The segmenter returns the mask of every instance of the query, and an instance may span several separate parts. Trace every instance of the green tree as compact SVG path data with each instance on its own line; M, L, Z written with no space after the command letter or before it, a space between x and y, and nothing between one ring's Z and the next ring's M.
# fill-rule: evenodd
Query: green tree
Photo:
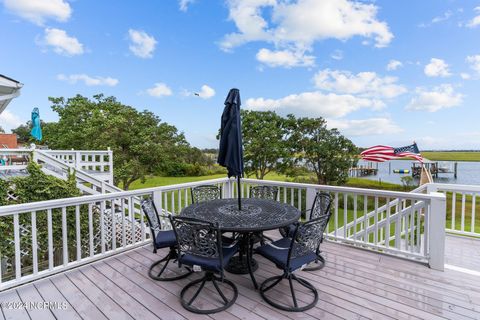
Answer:
M31 135L32 123L30 120L23 124L19 125L16 129L12 129L12 133L16 134L18 143L25 144L35 143L36 144L44 144L44 141L39 141L35 140ZM49 129L45 129L51 124L44 122L42 119L41 122L42 131L48 130Z
M12 129L12 133L16 134L18 143L26 144L32 141L32 138L30 134L31 128L31 121L29 121L25 124L22 124L16 128Z
M318 184L342 184L346 182L348 178L348 170L351 166L357 153L357 149L353 143L345 137L336 129L327 129L326 122L323 118L296 118L292 115L288 115L287 119L287 123L290 133L288 139L291 150L296 156L296 162L306 166L315 173Z
M59 122L51 123L44 130L45 142L53 149L76 149L95 150L111 148L114 156L114 180L117 185L121 184L126 191L132 182L138 179L144 180L147 174L156 174L169 171L174 166L182 162L190 148L183 134L179 132L176 127L163 122L156 115L149 111L139 111L132 107L118 102L116 98L97 95L91 100L80 95L66 100L62 97L58 98L49 98L52 103L52 109L59 114Z
M245 172L249 175L255 174L256 179L263 179L265 175L274 170L279 170L283 169L283 165L288 162L289 154L284 138L287 132L284 125L284 119L272 111L265 112L241 110L244 153Z
M5 133L5 129L4 131L3 127L0 126L0 133Z

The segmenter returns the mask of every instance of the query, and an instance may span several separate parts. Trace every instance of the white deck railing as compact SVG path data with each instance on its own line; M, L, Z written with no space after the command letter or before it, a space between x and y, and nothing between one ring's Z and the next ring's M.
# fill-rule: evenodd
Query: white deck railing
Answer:
M176 215L185 206L191 203L189 189L194 186L207 183L222 186L227 190L227 179L218 179L163 187L94 195L6 206L0 207L0 221L3 228L0 270L0 291L36 279L59 272L139 246L151 241L146 219L140 207L140 198L153 197L158 209Z
M0 270L0 290L58 272L142 245L150 240L146 219L139 207L141 198L152 197L158 209L171 214L179 214L182 209L191 203L190 188L204 184L215 184L222 187L223 198L236 197L236 182L227 178L160 187L30 203L0 207L0 219L4 227L3 234L10 239L10 244L3 248ZM246 198L252 185L274 185L279 187L278 201L289 203L302 210L310 207L318 190L330 193L334 197L333 215L327 230L326 240L345 243L410 259L427 262L432 268L443 269L445 225L445 195L437 193L423 194L329 186L247 179L243 179L241 192ZM396 200L398 205L388 205ZM310 218L304 214L303 219ZM381 209L386 204L385 210Z
M427 186L429 192L440 192L446 195L447 202L446 217L446 228L447 232L462 235L476 237L480 238L480 212L477 212L476 208L480 200L480 186L466 185L433 183Z

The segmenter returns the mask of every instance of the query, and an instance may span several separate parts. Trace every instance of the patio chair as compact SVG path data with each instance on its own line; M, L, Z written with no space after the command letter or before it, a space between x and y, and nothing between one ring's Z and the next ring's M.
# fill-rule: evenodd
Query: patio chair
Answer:
M148 198L141 201L141 207L147 218L152 237L153 245L153 252L156 253L158 249L169 248L169 253L163 258L151 265L148 273L151 278L158 281L171 281L181 279L188 276L192 271L185 268L180 269L178 273L174 273L166 268L167 266L172 259L177 260L177 251L176 249L177 243L173 229L165 230L165 223L170 227L170 222L167 216L162 215L163 223L162 227L162 221L151 198ZM158 272L154 272L154 270L158 265L161 270ZM174 274L168 275L164 274L170 272Z
M250 198L254 198L270 200L275 201L277 200L278 191L278 187L274 186L258 185L260 186L255 186L250 188L249 195ZM262 231L254 234L252 238L252 245L260 241L262 245L265 243L265 239L272 241L270 238L265 236Z
M207 314L219 312L225 310L234 304L238 295L238 290L234 283L224 278L224 268L228 263L231 257L237 252L238 248L236 241L228 246L223 246L222 241L221 232L217 224L197 219L177 216L179 217L170 217L171 221L178 243L179 266L186 265L195 269L200 268L205 272L204 276L187 284L182 290L180 295L182 307L192 312L202 314ZM223 302L222 306L211 309L200 308L194 305L195 299L196 301L207 282L211 282ZM220 288L219 284L224 284L231 288L231 297L227 298L224 291ZM187 291L198 284L200 284L194 293L187 298ZM207 292L206 295L211 297L212 293ZM202 301L198 304L202 305Z
M271 200L276 201L277 199L278 191L278 187L274 186L269 186L262 185L258 186L252 187L250 189L250 198L257 198Z
M223 198L222 197L222 191L221 187L213 186L215 185L202 185L195 187L191 188L192 203L201 203L201 202L214 200Z
M281 275L268 278L262 283L259 290L262 297L266 302L275 307L283 310L299 312L307 310L315 306L318 300L318 293L315 287L310 283L304 279L297 277L293 272L318 259L317 253L319 249L323 233L328 221L328 216L322 216L304 223L296 223L292 238L286 237L276 241L257 248L256 252L272 262L279 268L283 270L283 274ZM274 301L272 297L277 297L285 290L282 288L271 297L267 296L267 292L281 283L284 279L288 280L293 306L278 301ZM313 296L313 301L306 304L300 305L296 297L293 281L309 290ZM302 293L303 296L308 293Z
M317 192L316 196L313 203L312 208L306 211L305 213L310 212L310 220L316 219L320 217L326 217L326 225L329 221L331 216L331 206L332 200L331 196L327 193L323 192ZM304 268L305 271L311 271L318 270L323 268L325 263L325 259L321 255L321 253L318 249L317 254L318 257L315 263L318 266L312 267ZM295 229L295 225L293 224L286 227L278 229L283 237L292 237ZM323 242L323 233L320 241Z

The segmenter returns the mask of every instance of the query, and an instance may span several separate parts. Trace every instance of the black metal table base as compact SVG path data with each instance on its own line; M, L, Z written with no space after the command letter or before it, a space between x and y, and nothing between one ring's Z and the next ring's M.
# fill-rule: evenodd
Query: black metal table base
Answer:
M226 266L225 270L231 273L236 274L249 274L250 272L248 265L247 258L245 257L236 256L232 258L231 258L228 265ZM252 258L251 261L251 271L254 272L258 269L258 264L256 260Z

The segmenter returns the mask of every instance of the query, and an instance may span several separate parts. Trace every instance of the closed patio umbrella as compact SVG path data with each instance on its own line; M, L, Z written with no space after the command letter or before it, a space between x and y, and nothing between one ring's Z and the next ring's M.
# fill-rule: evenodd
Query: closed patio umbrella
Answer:
M34 108L31 115L31 119L33 127L32 126L31 134L36 140L41 141L43 136L42 137L42 133L40 121L39 109L38 108Z
M243 175L243 154L242 133L240 113L240 107L241 103L239 91L238 89L231 89L225 101L225 107L221 119L220 140L218 160L217 162L222 166L227 168L229 178L233 176L237 177L238 197L238 205L240 211L241 209L241 192L240 179Z

